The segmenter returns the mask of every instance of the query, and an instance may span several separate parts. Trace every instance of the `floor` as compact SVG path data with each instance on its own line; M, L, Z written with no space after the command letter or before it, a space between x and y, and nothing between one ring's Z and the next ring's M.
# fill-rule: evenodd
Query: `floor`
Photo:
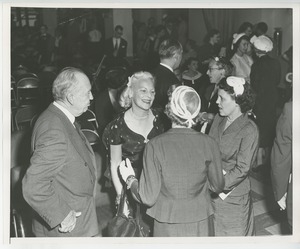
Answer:
M286 235L290 234L286 221L286 215L285 211L280 211L278 206L274 199L269 174L269 170L267 167L261 166L261 169L257 172L250 172L251 186L252 190L251 191L253 202L254 208L255 220L256 236L281 235ZM108 221L112 219L113 215L111 205L106 205L97 208L98 220L100 221L99 228L103 237L107 236L106 230Z

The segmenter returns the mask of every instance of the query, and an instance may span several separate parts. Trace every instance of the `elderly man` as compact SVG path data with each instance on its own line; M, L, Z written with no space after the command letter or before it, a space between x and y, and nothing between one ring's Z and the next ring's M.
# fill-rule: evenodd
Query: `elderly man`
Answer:
M91 93L91 87L89 79L81 70L74 68L65 68L60 73L55 80L53 84L53 91L54 101L40 116L35 125L32 136L32 149L33 153L30 161L30 165L23 180L23 194L25 199L34 210L33 227L33 233L38 237L76 237L83 236L88 237L98 235L98 226L95 203L96 170L95 159L93 151L86 139L75 122L75 117L79 116L87 110L93 97Z
M179 67L182 58L182 54L183 50L181 44L176 40L167 39L167 40L162 41L159 48L160 64L154 69L152 73L156 78L156 84L155 88L156 92L155 99L153 105L155 107L159 107L164 109L166 104L168 103L168 91L171 86L181 84L174 73L174 70Z

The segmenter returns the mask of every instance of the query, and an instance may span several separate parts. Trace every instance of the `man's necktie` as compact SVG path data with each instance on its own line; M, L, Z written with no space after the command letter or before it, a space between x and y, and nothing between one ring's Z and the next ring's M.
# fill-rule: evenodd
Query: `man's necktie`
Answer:
M74 125L78 133L84 142L86 143L86 139L84 135L81 131L81 127L79 123L76 121L75 120Z

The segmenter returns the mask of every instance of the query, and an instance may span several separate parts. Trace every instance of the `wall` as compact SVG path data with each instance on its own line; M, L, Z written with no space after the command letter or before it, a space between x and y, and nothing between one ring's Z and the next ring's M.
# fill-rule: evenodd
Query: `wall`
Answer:
M188 30L189 38L196 41L197 44L200 45L203 43L203 40L207 32L202 14L201 9L190 9L189 12L189 17Z
M43 21L42 19L43 24L46 24L48 28L48 33L54 36L54 32L57 26L57 12L55 8L44 8L46 9L42 9L42 11Z

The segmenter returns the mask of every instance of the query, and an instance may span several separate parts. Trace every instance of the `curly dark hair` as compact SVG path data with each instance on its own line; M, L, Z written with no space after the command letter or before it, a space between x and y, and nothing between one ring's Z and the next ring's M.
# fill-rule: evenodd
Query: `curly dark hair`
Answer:
M252 110L254 106L255 102L256 95L248 82L247 81L244 85L244 91L242 95L238 95L238 96L235 95L233 87L228 85L226 79L228 78L222 78L218 85L219 89L221 89L225 91L229 94L230 94L232 98L240 107L242 113L246 113Z

